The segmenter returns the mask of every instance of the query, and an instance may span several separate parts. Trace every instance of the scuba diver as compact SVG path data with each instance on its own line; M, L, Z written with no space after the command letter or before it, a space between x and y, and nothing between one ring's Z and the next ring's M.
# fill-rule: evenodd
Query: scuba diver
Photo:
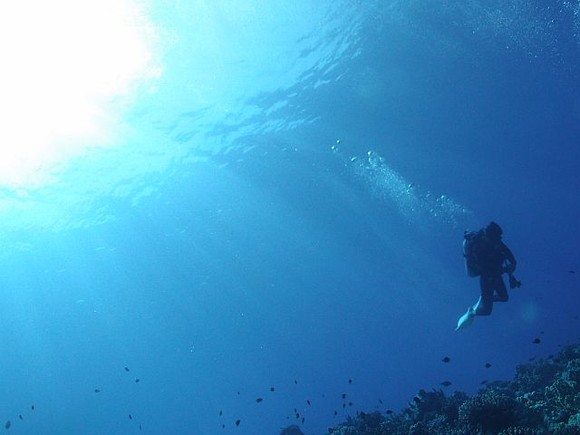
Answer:
M457 323L456 330L463 329L471 325L475 316L486 316L491 314L494 302L506 302L509 297L502 275L504 273L508 273L510 289L521 287L521 282L517 280L513 274L516 268L516 260L510 249L503 243L502 238L503 231L497 223L491 222L482 230L471 232L465 232L463 246L467 274L472 277L480 276L481 295L475 305L469 307L466 313L461 316Z

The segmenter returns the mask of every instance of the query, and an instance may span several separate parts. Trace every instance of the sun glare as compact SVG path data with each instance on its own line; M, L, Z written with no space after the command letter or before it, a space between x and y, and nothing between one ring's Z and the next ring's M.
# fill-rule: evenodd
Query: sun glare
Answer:
M3 2L0 6L0 107L0 184L9 187L38 185L45 182L45 177L54 165L60 165L68 159L81 154L96 144L102 146L110 140L111 129L118 121L121 103L142 80L152 76L153 70L150 48L152 28L139 5L133 0L20 0Z

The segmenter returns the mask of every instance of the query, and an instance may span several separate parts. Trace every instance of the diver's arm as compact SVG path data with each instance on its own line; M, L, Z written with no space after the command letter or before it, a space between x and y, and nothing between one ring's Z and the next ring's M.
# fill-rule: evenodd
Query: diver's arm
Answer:
M515 258L515 257L511 251L506 245L502 243L502 249L504 257L504 260L508 263L506 267L506 272L508 273L512 273L515 271L517 262Z

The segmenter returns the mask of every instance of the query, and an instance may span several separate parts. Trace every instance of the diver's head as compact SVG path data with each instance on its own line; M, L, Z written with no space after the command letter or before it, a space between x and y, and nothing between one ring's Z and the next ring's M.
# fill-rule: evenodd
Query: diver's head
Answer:
M486 230L486 235L490 238L496 240L502 239L501 238L503 231L500 226L496 223L492 221L487 225Z

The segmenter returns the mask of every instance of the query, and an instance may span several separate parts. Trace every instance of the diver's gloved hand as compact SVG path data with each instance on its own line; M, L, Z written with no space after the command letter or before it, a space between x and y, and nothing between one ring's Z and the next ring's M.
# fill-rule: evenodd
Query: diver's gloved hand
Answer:
M513 274L511 272L509 275L509 284L511 289L521 287L522 284L521 281L517 280Z

